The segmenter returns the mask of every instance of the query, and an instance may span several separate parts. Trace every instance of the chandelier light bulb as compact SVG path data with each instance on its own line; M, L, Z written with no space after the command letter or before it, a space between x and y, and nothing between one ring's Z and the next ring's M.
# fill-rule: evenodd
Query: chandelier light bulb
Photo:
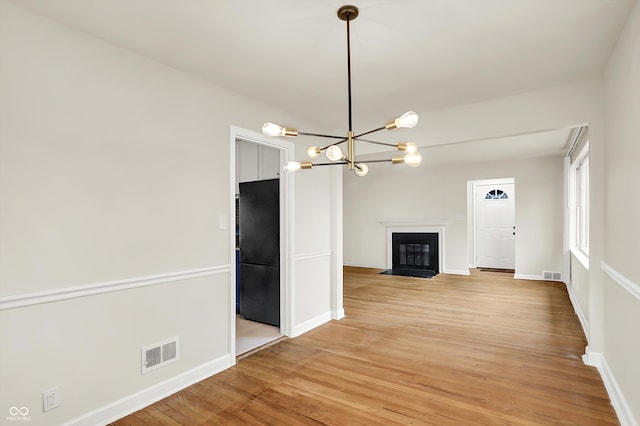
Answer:
M369 170L368 165L363 163L361 163L355 165L355 172L357 176L363 177L367 175Z
M294 161L290 161L286 163L285 164L283 168L285 172L289 173L293 173L299 171L301 168L301 163L299 162Z
M274 137L277 136L283 136L285 132L284 133L284 128L278 125L273 123L268 122L263 125L262 129L262 133L266 136Z
M421 164L422 160L422 155L418 152L414 152L416 153L405 155L404 160L405 164L410 167L417 167Z
M418 114L413 111L408 111L400 117L395 120L395 126L398 128L411 128L415 127L418 123L419 119Z
M414 154L418 152L418 148L416 143L412 142L408 142L407 141L405 150L407 154Z
M276 124L268 122L263 125L262 130L263 134L272 137L279 136L296 137L298 134L298 130L290 128L285 128Z
M320 153L321 153L320 149L316 146L309 146L307 150L307 154L309 158L315 159L315 158L319 157Z
M326 157L331 161L338 161L344 159L344 155L340 147L334 145L327 148L326 153Z
M402 151L403 151L408 154L412 154L417 152L418 151L418 147L416 143L412 142L407 142L405 143L400 143L396 145L396 149Z
M311 162L304 162L290 161L285 164L283 168L285 172L290 173L296 172L302 169L312 169L313 165Z

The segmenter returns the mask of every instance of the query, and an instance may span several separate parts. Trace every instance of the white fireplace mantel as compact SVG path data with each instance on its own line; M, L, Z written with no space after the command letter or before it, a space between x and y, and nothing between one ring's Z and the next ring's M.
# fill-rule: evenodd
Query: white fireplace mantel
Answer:
M412 227L435 226L445 226L449 224L449 220L417 220L415 221L381 221L380 223L387 227Z
M445 241L444 235L445 233L445 228L449 221L445 220L417 220L415 221L385 221L379 222L387 227L387 269L392 268L392 237L393 233L404 233L408 232L425 233L438 233L438 254L439 272L445 273L444 265Z

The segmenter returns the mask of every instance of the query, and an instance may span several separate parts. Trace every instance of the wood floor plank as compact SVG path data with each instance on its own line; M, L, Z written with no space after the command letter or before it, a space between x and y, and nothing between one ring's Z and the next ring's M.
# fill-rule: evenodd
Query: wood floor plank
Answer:
M346 318L328 323L294 339L287 339L240 360L235 366L118 421L115 425L146 424L350 425L551 425L618 425L618 421L598 372L582 363L581 356L587 343L563 283L511 279L511 275L490 271L473 271L471 276L439 275L431 279L378 275L378 270L346 267L344 271L344 303Z

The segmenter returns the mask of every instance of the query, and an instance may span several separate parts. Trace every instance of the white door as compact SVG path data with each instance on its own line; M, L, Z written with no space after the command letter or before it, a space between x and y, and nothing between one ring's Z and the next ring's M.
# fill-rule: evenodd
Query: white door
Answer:
M476 187L476 263L477 267L505 269L515 269L515 183L494 185L480 185Z

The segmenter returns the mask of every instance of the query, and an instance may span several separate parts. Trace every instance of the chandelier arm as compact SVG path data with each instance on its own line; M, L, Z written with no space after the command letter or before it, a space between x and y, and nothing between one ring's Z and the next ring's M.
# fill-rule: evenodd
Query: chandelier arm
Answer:
M394 148L398 146L397 144L394 144L376 141L365 139L354 138L359 141L361 141L367 143L375 144L380 145L388 146L390 147L394 147Z
M298 135L310 136L319 137L329 138L338 139L342 139L346 142L346 138L344 136L330 135L325 134L313 133L298 131Z
M382 126L380 127L375 129L359 134L355 136L354 137L354 138L358 138L362 136L376 132L382 130L386 128L386 126Z
M343 138L342 140L331 144L323 147L320 147L319 149L321 152L332 146L339 145L347 141L349 139Z
M343 165L350 164L346 161L338 161L340 162L322 163L313 163L313 165L314 167L319 166L326 166L339 165Z
M361 161L364 163L379 163L388 162L392 162L392 159L383 159L379 160L375 160Z

